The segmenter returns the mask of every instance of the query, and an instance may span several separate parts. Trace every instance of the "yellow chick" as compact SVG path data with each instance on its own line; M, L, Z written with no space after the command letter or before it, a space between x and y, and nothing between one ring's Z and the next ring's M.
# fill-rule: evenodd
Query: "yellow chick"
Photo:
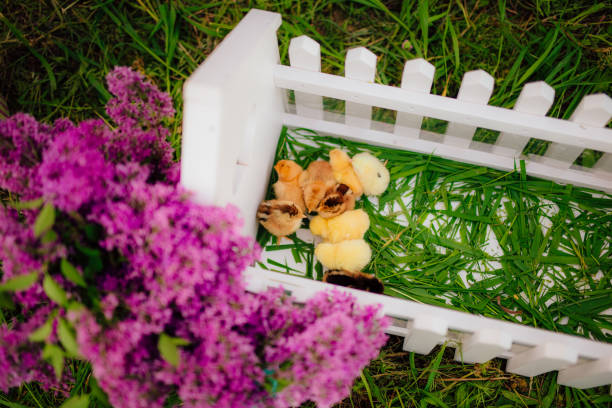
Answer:
M354 209L355 205L355 196L347 185L343 184L338 184L328 191L320 203L316 210L319 215L325 218L330 218L335 217L345 212L345 211Z
M352 162L353 168L357 175L363 187L363 190L366 195L380 195L387 189L390 179L390 175L388 170L382 162L369 153L360 153L353 156Z
M343 269L352 272L357 272L362 270L369 262L372 254L369 245L362 239L350 240L334 243L323 242L316 246L315 251L315 255L324 267L328 269Z
M290 201L295 203L304 213L306 209L303 197L303 192L299 184L299 178L303 171L303 169L296 162L289 160L280 160L274 167L274 168L278 175L279 179L273 186L273 188L275 195L278 200Z
M325 242L336 243L347 240L361 239L370 226L370 222L369 217L366 212L361 209L347 211L337 217L326 219L320 216L313 217L310 222L310 229L313 234L321 236Z
M295 232L300 228L304 214L296 204L290 201L278 200L269 200L261 203L258 208L256 216L259 223L272 234L276 236L280 239Z
M319 160L311 163L307 168L299 177L299 184L303 191L305 205L309 212L315 211L330 188L334 187L336 183L331 166L328 162Z
M356 197L360 197L363 193L363 187L353 168L350 157L344 152L338 149L334 149L329 152L330 160L330 164L333 170L334 178L340 183L348 185Z

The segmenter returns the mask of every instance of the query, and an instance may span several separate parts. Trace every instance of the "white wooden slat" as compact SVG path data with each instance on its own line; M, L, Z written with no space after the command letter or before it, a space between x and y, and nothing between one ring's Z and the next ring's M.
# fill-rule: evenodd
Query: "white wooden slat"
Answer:
M594 127L604 127L612 117L612 98L602 93L598 94L588 95L583 98L570 118L570 121L583 125ZM544 155L544 159L549 158L559 162L558 166L570 167L583 151L586 146L569 146L558 143L554 143L549 146Z
M558 384L582 389L612 384L612 356L602 359L580 364L560 371L557 380Z
M484 329L472 334L462 342L461 347L456 348L455 360L467 363L483 363L492 359L506 351L510 350L512 343L512 338L507 332L491 329Z
M407 351L416 352L422 354L429 354L434 347L445 339L448 329L448 324L444 319L431 315L424 316L419 316L413 321L408 333L404 339L403 350Z
M321 72L320 44L306 35L302 35L291 39L288 52L291 67L317 72ZM323 119L323 104L322 97L318 95L296 91L295 96L296 110L297 114L317 119Z
M407 61L405 64L402 75L401 88L410 91L422 93L429 93L432 85L435 72L435 67L424 59L420 58ZM414 138L418 138L420 133L423 116L415 115L404 112L398 112L394 129L394 133L399 136Z
M603 172L610 173L612 172L612 154L607 153L600 157L593 167L594 170L597 171Z
M522 90L513 108L515 111L534 115L543 116L546 114L552 105L555 93L554 89L543 81L537 81L525 85ZM512 149L514 152L513 157L519 157L529 140L529 138L523 136L501 132L494 146L499 146Z
M345 291L355 296L361 305L372 304L382 304L382 313L399 319L410 320L416 320L426 316L436 316L448 323L448 330L473 333L486 329L512 333L513 342L531 346L552 342L560 343L571 349L579 351L581 357L591 359L599 359L612 355L612 344L594 341L582 337L569 335L494 319L455 310L419 303L413 301L376 294L355 289L340 287L307 278L270 271L257 267L247 267L243 274L246 281L248 290L255 291L262 287L279 286L292 290L300 288L297 301L304 301L319 291L333 289Z
M612 129L591 127L555 118L534 116L495 106L466 103L455 99L438 95L418 93L394 87L379 84L360 82L334 75L300 70L278 64L274 71L274 81L277 87L314 93L327 97L356 102L366 101L371 105L387 109L416 114L478 127L511 133L527 137L536 137L540 139L582 147L586 146L599 151L612 153ZM344 135L351 135L351 131Z
M270 174L279 133L282 127L281 118L284 111L283 90L274 85L274 69L280 61L276 31L281 24L281 15L274 13L252 9L204 62L197 68L183 85L183 98L184 102L180 184L194 193L193 199L199 203L221 205L233 202L245 220L242 229L244 234L255 237L257 226L255 216L259 200L263 199L267 188L260 180L261 174ZM236 198L236 192L250 198L246 200ZM237 148L245 145L253 147L248 151Z
M500 170L509 171L515 170L515 159L508 155L502 155L482 150L456 147L428 140L438 134L422 130L420 139L414 139L398 137L389 132L369 129L352 128L342 123L331 121L324 121L301 117L293 114L285 113L283 117L283 123L290 127L311 129L325 134L334 135L352 140L380 146L417 152L427 154L435 154L436 156L467 163L486 166ZM526 165L526 173L532 176L539 177L561 183L570 183L578 186L596 189L612 193L612 178L607 173L599 172L587 172L575 169L558 169L542 163L527 160Z
M494 78L489 74L482 70L476 70L465 73L457 96L458 101L481 105L486 105L492 95L494 84ZM445 135L444 142L446 144L461 147L466 147L470 145L477 127L454 122L449 122Z
M506 367L506 371L529 377L531 377L551 371L563 369L572 365L576 364L578 356L577 350L560 343L544 343L531 349L516 355L509 359Z
M374 81L376 70L376 55L364 47L359 47L348 50L345 61L345 78L370 83ZM346 114L345 123L350 126L365 128L370 128L372 112L372 105L368 104L351 102L347 101L345 111Z

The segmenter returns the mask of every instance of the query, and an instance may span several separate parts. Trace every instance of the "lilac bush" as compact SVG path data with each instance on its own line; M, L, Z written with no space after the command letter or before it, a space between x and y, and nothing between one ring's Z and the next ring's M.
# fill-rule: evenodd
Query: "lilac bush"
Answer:
M161 407L171 393L176 393L186 407L288 407L310 400L327 407L347 396L354 379L384 343L386 321L375 306L359 307L352 296L338 291L321 293L300 306L280 288L257 294L246 292L241 272L258 258L260 250L252 239L240 236L240 221L234 208L196 205L178 184L179 171L169 142L167 124L174 112L170 98L136 72L120 66L107 75L108 87L114 96L107 104L107 114L114 123L112 127L99 118L76 124L60 119L52 125L41 124L30 116L20 113L0 122L0 241L0 306L3 310L0 331L0 389L5 391L24 382L37 381L45 388L66 389L72 380L64 362L68 357L90 361L97 381L115 407Z

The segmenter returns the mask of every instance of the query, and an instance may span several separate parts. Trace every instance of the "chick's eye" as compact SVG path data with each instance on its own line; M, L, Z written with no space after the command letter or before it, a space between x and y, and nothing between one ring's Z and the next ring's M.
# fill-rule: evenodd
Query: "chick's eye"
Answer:
M382 177L380 173L378 171L377 173L377 177L380 178Z

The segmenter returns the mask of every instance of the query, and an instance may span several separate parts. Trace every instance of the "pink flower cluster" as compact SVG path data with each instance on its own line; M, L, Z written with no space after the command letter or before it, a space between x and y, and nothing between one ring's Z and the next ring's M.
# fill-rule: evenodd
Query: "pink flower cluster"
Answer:
M321 293L301 306L279 288L258 294L247 293L240 273L257 259L259 250L253 240L239 235L240 224L235 209L198 205L177 185L178 174L165 123L174 113L170 98L144 79L142 75L127 68L116 68L107 78L112 97L106 111L117 126L110 128L101 120L89 120L76 125L63 119L50 126L39 123L30 116L19 114L0 122L0 188L11 198L0 207L0 285L11 285L34 272L35 281L16 291L0 290L0 301L15 305L9 324L0 325L0 374L0 389L5 390L26 381L39 381L44 387L57 386L57 355L90 360L95 377L115 407L162 407L169 394L176 393L187 407L288 407L310 400L327 407L346 396L355 377L384 344L386 320L378 315L378 307L359 307L352 296L336 291ZM36 232L49 205L55 210L47 229ZM70 349L70 332L76 340L79 352ZM55 360L46 353L55 346ZM65 369L61 382L70 381Z

